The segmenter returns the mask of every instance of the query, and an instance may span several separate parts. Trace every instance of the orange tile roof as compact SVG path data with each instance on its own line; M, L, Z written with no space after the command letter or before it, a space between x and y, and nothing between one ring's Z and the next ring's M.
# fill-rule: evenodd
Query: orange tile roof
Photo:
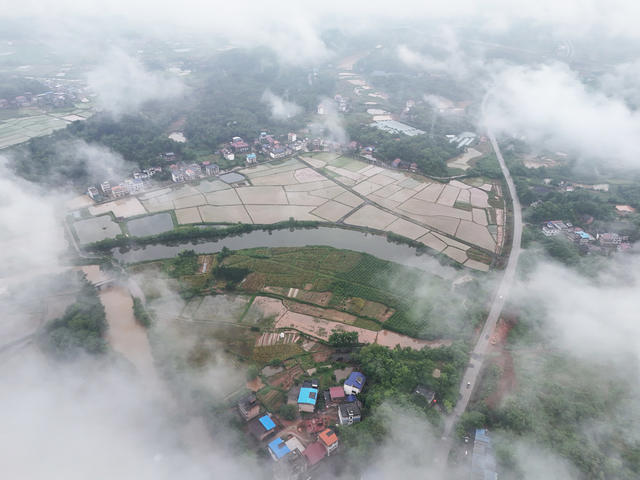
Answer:
M330 429L326 429L319 434L319 438L325 445L330 446L337 442L338 438L336 434Z

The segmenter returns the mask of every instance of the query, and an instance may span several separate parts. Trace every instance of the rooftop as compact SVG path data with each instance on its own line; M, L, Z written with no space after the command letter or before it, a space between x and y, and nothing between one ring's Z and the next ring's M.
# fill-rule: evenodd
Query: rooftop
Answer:
M356 417L360 416L361 412L359 406L355 403L346 403L339 406L340 413L344 417Z
M298 403L308 404L315 405L317 400L318 390L314 388L301 388L298 398Z
M280 459L291 451L289 448L281 438L276 438L267 445L271 451L276 458L276 459Z
M347 385L362 389L363 386L366 380L366 378L362 373L358 372L352 372L349 376L345 381L345 385Z
M390 133L401 133L405 134L409 136L413 136L422 134L427 133L423 131L402 123L394 120L384 120L375 122L370 126L376 127L381 130L386 131Z
M263 415L259 420L266 430L270 430L276 427L275 423L273 421L269 415Z
M334 387L330 387L329 389L330 395L332 400L337 399L342 399L345 397L344 390L342 387L338 386Z
M333 430L327 428L319 434L318 438L322 441L325 445L330 446L334 444L338 441L338 438L336 434Z
M309 464L313 466L323 459L326 454L325 447L319 442L315 442L308 446L303 453L307 457Z

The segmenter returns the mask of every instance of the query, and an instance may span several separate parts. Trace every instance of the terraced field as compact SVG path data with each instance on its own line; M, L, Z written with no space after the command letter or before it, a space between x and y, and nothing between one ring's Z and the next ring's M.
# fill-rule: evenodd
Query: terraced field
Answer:
M173 210L178 225L247 223L264 225L293 219L335 223L390 232L420 243L470 268L487 271L490 266L467 254L472 247L490 253L500 253L504 234L504 210L491 206L500 204L500 193L495 185L474 179L441 183L410 173L382 168L351 157L327 152L305 154L297 159L262 164L238 171L247 179L244 185L230 185L216 179L170 187L90 207L92 216L112 212L114 216L125 218Z

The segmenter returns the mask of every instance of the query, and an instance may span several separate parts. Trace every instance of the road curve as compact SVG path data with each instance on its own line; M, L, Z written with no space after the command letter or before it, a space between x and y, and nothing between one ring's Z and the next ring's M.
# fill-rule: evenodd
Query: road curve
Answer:
M459 391L459 399L453 411L445 420L442 441L442 452L439 456L440 460L445 464L453 442L452 432L454 427L462 414L466 409L481 372L490 341L510 289L514 282L518 260L521 252L522 218L521 206L517 194L513 180L502 155L498 144L492 132L488 129L487 134L500 165L503 175L505 179L512 199L513 211L513 228L511 252L501 281L495 293L488 316L475 346L471 354L470 363L463 376ZM471 387L467 388L469 382Z

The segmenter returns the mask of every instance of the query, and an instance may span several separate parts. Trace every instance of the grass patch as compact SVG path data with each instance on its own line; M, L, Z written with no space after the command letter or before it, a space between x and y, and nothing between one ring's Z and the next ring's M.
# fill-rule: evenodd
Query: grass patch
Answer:
M294 344L281 344L266 346L255 347L253 352L252 359L257 363L265 365L274 360L279 360L283 361L299 355L305 351L297 344L293 343Z
M467 256L471 259L483 263L487 264L491 264L492 258L490 255L485 252L479 250L472 247L467 250Z
M456 201L454 204L454 208L455 208L467 211L472 211L472 207L473 208L471 204L464 202Z

